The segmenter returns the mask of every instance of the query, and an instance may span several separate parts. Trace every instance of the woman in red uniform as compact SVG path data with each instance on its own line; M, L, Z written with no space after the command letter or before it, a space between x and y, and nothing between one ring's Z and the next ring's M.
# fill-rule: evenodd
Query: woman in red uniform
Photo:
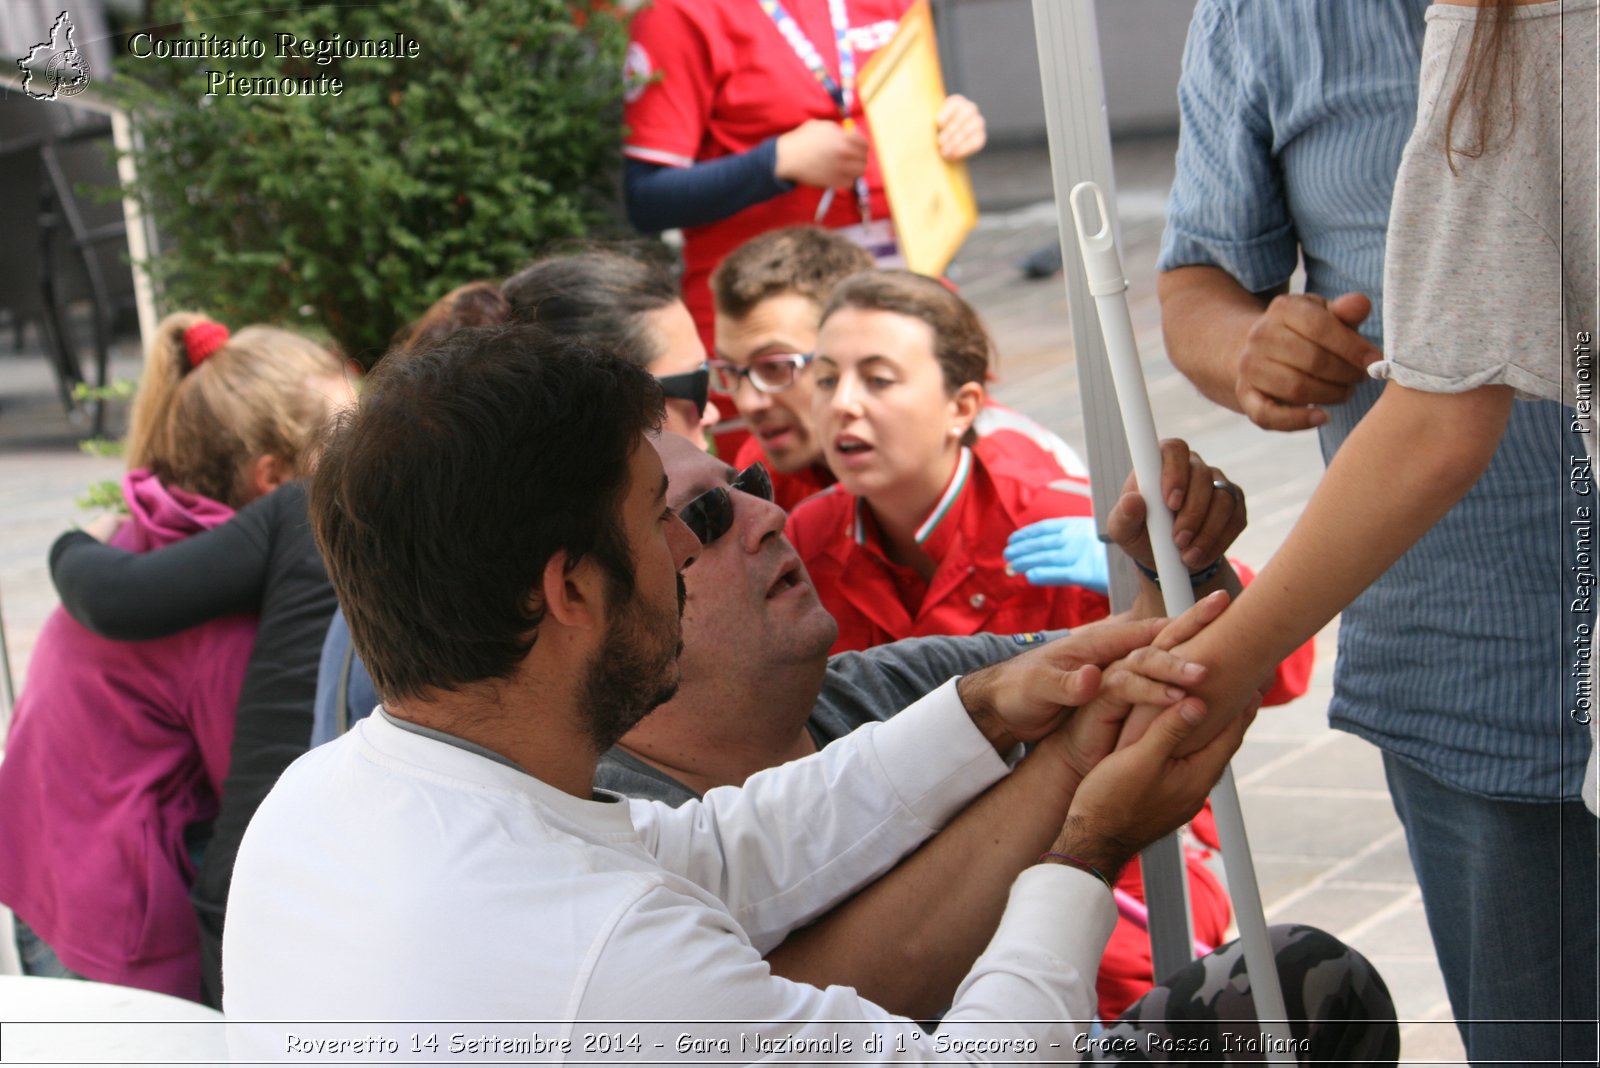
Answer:
M794 508L787 531L841 632L832 652L861 649L911 636L1028 631L1081 625L1109 614L1105 593L1078 585L1035 585L1006 565L1003 553L1011 533L1040 519L1092 515L1092 503L1075 480L1042 482L1027 469L991 465L971 449L974 422L983 406L992 342L976 314L963 299L938 282L906 271L863 271L838 283L824 310L816 346L812 419L824 458L839 482ZM1244 512L1212 506L1211 496L1231 483L1183 450L1189 489L1174 522L1174 535L1194 562L1197 591L1239 587L1233 570L1221 556L1224 529ZM1304 691L1305 672L1290 670L1266 700L1286 701Z
M902 271L871 271L851 276L835 288L824 311L814 364L813 418L827 463L839 479L835 486L799 504L791 515L787 529L825 605L840 623L834 653L921 635L1022 632L1076 626L1108 615L1105 594L1079 586L1038 586L1008 569L1002 555L1012 531L1040 519L1092 514L1089 498L1060 484L1042 485L985 465L971 450L973 420L981 408L992 343L975 313L960 297L933 280ZM1212 551L1212 561L1194 571L1197 593L1239 586L1220 551L1243 526L1242 507L1224 477L1183 450L1190 482L1174 528ZM1145 933L1123 920L1112 937L1098 979L1102 1015L1110 1019L1149 988L1151 964ZM1229 916L1227 897L1193 854L1189 863L1196 938L1213 946L1222 940ZM1267 701L1281 702L1304 692L1312 653L1309 644L1288 661ZM1131 865L1117 889L1142 900L1138 868Z

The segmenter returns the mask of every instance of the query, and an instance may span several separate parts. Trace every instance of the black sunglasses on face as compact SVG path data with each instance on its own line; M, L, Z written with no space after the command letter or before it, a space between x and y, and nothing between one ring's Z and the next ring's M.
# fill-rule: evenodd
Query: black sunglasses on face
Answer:
M773 486L766 468L758 462L740 471L730 486L719 486L700 494L678 510L679 517L704 546L709 546L728 531L733 522L734 506L730 491L739 491L769 502L773 499Z
M710 373L709 368L703 365L695 371L656 377L664 397L691 401L694 405L698 415L703 415L707 405Z

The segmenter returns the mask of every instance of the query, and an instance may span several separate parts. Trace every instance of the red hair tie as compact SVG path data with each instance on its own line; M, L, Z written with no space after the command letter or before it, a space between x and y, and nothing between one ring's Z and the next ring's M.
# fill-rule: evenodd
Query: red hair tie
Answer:
M225 344L230 336L228 329L222 324L209 320L201 320L186 328L183 333L183 338L186 354L191 367L198 367L202 362Z

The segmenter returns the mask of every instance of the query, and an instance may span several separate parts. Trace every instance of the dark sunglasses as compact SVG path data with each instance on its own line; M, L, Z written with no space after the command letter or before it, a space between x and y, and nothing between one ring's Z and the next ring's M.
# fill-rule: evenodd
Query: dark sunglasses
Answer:
M703 415L707 405L710 374L709 368L703 365L695 371L657 377L657 381L665 397L690 401L694 404L697 414Z
M679 517L704 546L709 546L728 531L733 522L734 506L730 491L738 491L768 501L773 501L773 484L765 467L758 462L739 472L730 486L719 486L700 494L678 510Z

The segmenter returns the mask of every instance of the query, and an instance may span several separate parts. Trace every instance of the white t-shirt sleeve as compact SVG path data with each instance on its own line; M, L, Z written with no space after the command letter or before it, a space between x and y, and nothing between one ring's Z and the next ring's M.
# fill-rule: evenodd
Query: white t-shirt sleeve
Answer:
M608 938L596 948L595 962L574 1005L575 1031L592 1031L604 1021L607 1029L639 1034L643 1056L693 1057L697 1063L749 1063L764 1054L811 1053L813 1062L888 1063L1004 1063L1075 1060L1095 1004L1093 984L1100 957L1115 922L1115 908L1103 885L1091 876L1067 867L1040 865L1019 876L997 933L960 989L936 1036L924 1035L914 1022L894 1015L844 987L819 988L778 978L725 915L662 887L646 892L624 912Z
M1006 774L1008 767L974 725L957 696L953 679L888 721L866 725L810 757L758 773L741 788L721 788L676 809L657 803L634 802L633 818L642 842L664 869L687 878L724 902L762 953L886 871L948 821L973 798Z
M1397 179L1387 235L1384 291L1385 359L1369 368L1370 375L1431 393L1460 393L1487 385L1506 385L1530 399L1563 399L1563 273L1561 235L1523 207L1538 200L1527 193L1551 161L1530 160L1502 146L1477 158L1456 154L1453 172L1442 147L1450 94L1470 37L1470 24L1431 19L1424 54L1417 127L1405 151ZM1468 125L1464 114L1455 136L1462 138Z

